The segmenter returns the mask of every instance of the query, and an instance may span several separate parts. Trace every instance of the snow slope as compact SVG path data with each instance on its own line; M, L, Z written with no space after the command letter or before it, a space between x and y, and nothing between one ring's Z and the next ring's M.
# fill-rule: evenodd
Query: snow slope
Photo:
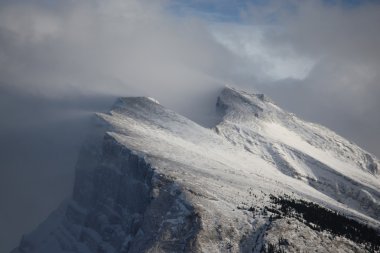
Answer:
M274 242L285 235L289 242L286 251L314 252L317 248L320 252L344 252L365 252L364 247L343 237L333 238L329 232L316 232L298 220L291 218L274 220L263 212L263 207L270 203L269 194L280 196L284 194L315 202L376 228L380 227L380 197L379 160L357 146L324 127L303 121L283 110L262 94L251 94L225 86L217 101L218 112L223 116L222 121L212 129L207 129L161 105L154 99L142 97L120 98L108 114L97 114L94 129L84 146L78 159L73 197L65 203L32 233L23 237L19 247L14 252L183 252L261 252L269 242Z

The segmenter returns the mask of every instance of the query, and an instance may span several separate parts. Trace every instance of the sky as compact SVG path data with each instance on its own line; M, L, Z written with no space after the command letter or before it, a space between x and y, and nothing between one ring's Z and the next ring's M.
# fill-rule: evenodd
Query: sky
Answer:
M0 6L0 252L8 252L17 245L22 235L32 230L71 193L76 158L83 139L91 127L91 115L98 111L106 111L118 96L152 96L164 105L207 127L215 123L213 115L217 94L226 84L250 91L266 93L279 105L304 119L324 125L380 157L380 136L378 128L380 121L380 35L378 25L380 21L380 1L370 0L178 0L76 0L61 1L47 0L2 0Z

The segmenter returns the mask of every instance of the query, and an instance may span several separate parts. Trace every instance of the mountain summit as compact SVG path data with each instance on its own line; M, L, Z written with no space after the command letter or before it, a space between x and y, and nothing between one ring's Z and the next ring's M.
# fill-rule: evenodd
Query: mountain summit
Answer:
M304 121L280 108L263 94L252 94L226 86L217 99L217 111L222 117L221 122L211 129L205 128L173 111L162 106L154 99L143 97L119 98L109 113L97 113L94 128L83 146L77 162L75 183L72 198L66 201L33 232L23 237L19 246L13 252L61 253L172 252L363 252L380 250L380 195L379 160L375 157L327 128Z

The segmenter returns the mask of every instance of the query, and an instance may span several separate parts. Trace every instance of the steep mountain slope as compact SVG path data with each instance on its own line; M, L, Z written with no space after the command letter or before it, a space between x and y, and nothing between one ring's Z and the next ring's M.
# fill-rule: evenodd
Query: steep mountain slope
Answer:
M94 132L89 137L82 150L77 163L75 185L72 199L67 201L31 234L24 236L19 247L12 252L228 252L255 252L277 250L311 252L364 252L370 249L367 242L326 227L315 220L310 221L307 214L298 215L294 212L290 215L284 205L278 198L285 196L293 200L311 201L329 209L317 209L314 205L297 202L302 207L294 210L316 210L329 216L332 210L339 212L339 217L350 218L353 222L344 220L343 227L356 226L354 231L360 231L356 220L376 238L380 224L380 182L378 169L379 161L373 156L329 130L318 125L305 122L281 109L263 95L251 94L226 87L218 98L217 109L224 119L213 129L207 129L164 107L150 97L120 98L108 114L97 114Z
M303 121L279 108L262 94L254 95L243 92L238 92L232 89L224 89L218 100L218 106L225 114L223 122L216 126L217 132L222 135L232 143L241 147L253 154L257 154L269 162L274 164L285 175L302 180L325 194L358 210L372 216L380 215L379 194L378 190L379 184L378 171L379 161L370 154L331 131L321 126Z

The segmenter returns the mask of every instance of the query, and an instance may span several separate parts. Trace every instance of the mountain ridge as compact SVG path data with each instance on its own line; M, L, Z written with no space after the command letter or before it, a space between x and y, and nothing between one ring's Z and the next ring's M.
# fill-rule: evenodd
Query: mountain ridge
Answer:
M280 247L289 252L297 250L311 251L317 249L324 252L337 245L344 251L366 252L365 246L344 237L332 239L329 232L318 232L293 217L284 217L273 220L275 213L265 214L268 206L272 205L270 196L288 195L300 199L311 201L378 229L380 225L380 183L378 173L379 160L347 140L319 125L308 123L283 110L262 94L252 94L226 86L217 100L217 107L222 118L221 122L211 129L207 129L169 109L148 97L119 98L110 112L96 114L96 129L89 137L78 158L73 196L57 213L56 217L46 221L56 225L47 225L48 235L39 229L24 237L20 246L12 252L218 252L262 252L285 236L288 243ZM303 235L307 240L302 240L293 235Z

